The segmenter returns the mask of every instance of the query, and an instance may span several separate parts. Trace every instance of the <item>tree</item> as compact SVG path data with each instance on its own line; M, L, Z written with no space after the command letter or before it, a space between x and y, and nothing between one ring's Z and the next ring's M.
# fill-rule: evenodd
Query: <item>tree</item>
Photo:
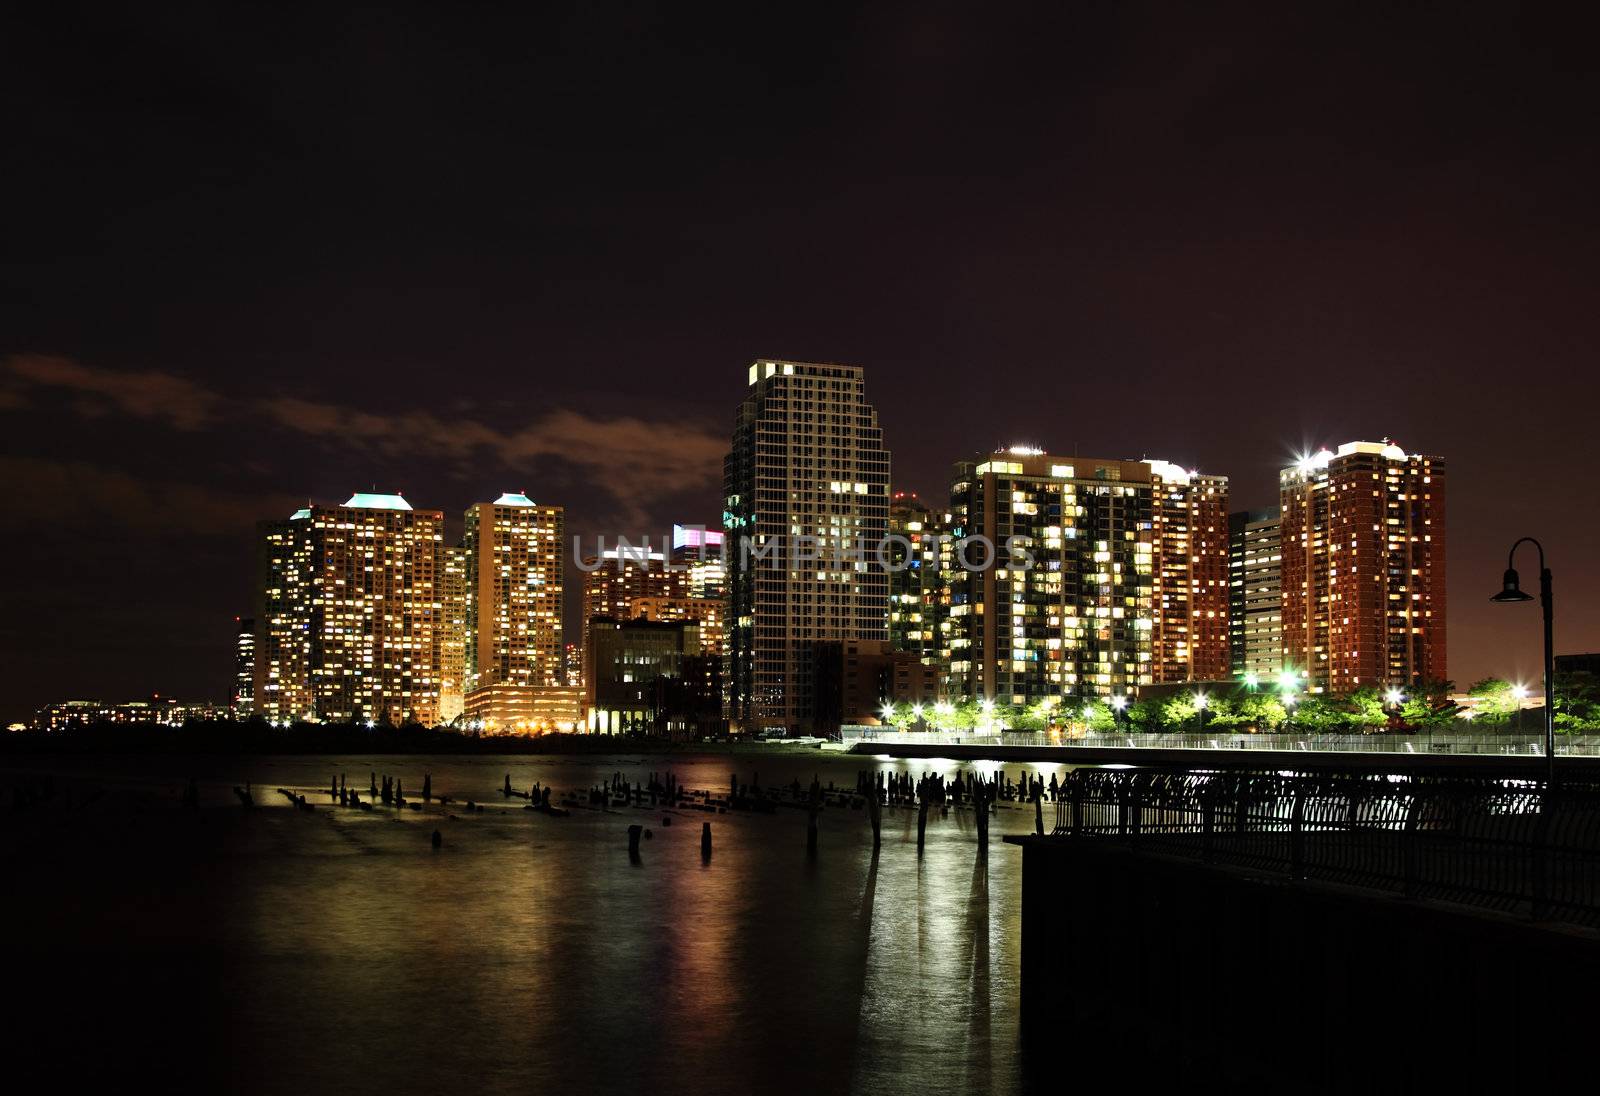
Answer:
M1127 709L1125 716L1128 726L1134 730L1153 733L1164 729L1163 720L1164 700L1153 698L1141 698Z
M1113 733L1117 728L1116 711L1110 704L1101 702L1086 705L1080 710L1084 729L1090 733Z
M1460 708L1451 699L1453 684L1447 681L1428 681L1413 686L1401 708L1401 716L1406 723L1417 727L1446 726L1452 724L1460 713Z
M1159 722L1164 729L1172 733L1177 733L1194 728L1198 711L1194 693L1183 691L1166 698L1160 705Z
M1557 732L1567 734L1600 732L1600 680L1590 673L1579 672L1558 675L1555 682L1555 723Z
M1237 705L1241 723L1249 726L1259 733L1273 733L1284 723L1287 713L1286 708L1278 697L1269 693L1251 693L1240 700Z
M1475 698L1475 719L1498 723L1507 721L1520 707L1521 699L1517 696L1511 683L1499 678L1487 678L1476 682L1468 688L1468 695Z
M1388 713L1384 695L1374 686L1364 686L1351 692L1346 700L1353 729L1364 731L1384 728L1388 721Z

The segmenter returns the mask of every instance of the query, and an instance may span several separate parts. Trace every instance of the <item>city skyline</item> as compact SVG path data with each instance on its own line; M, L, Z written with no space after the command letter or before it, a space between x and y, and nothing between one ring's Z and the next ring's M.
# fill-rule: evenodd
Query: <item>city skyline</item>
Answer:
M1592 37L1571 4L1020 4L686 5L659 0L480 6L14 5L0 19L0 219L0 857L17 886L0 919L24 993L13 1073L99 1091L142 1073L175 1090L244 1093L690 1087L702 1092L1028 1093L1149 1075L1234 1091L1547 1087L1585 1075L1584 1014L1558 1006L1600 967L1600 512L1586 473L1600 392L1600 166ZM1400 1040L1349 1019L1379 991L1392 998Z
M1168 477L1175 499L1181 489L1188 498L1188 480L1191 475L1195 477L1197 487L1220 485L1219 507L1222 520L1219 528L1215 514L1209 514L1211 526L1206 549L1220 575L1226 576L1229 537L1228 518L1239 513L1238 507L1229 501L1230 478L1225 475L1201 474L1164 460L1149 460L1135 461L1114 459L1114 462L1131 467L1137 466L1151 470L1150 477L1157 489L1151 500L1159 499L1163 476ZM561 600L561 608L555 622L554 637L544 658L553 665L559 663L560 637L563 628L570 627L576 635L582 635L587 622L589 602L594 595L593 584L597 572L585 568L577 568L577 581L567 583L570 589L567 597ZM521 492L503 492L495 503L478 503L468 508L464 539L470 542L474 516L480 512L491 512L497 504L508 504L514 507L530 508L539 514L555 514L556 542L564 539L561 517L564 508L559 504L537 504ZM1214 669L1219 666L1225 668L1221 674L1192 672L1187 680L1218 680L1229 675L1229 636L1216 631L1206 645L1194 649L1202 651L1202 665ZM1280 499L1287 498L1288 481L1312 468L1325 468L1336 456L1330 449L1322 448L1297 455L1295 461L1279 469ZM465 570L460 580L469 587L473 568L468 563L470 556L463 555L463 546L441 544L441 554L437 563L441 590L453 567ZM381 514L385 510L407 511L411 504L402 495L373 492L359 492L343 505L372 506ZM662 600L662 604L653 608L647 615L661 619L682 619L684 610L670 606L672 592L688 582L685 577L675 583L669 580L658 591L653 584L646 593L653 596L649 600ZM452 699L447 688L434 703L436 713L444 720L448 720L450 713L459 711L460 698L472 687L471 663L467 661L463 667L464 679ZM270 545L274 529L292 529L294 520L308 516L322 504L312 502L296 511L287 521L265 520L258 525ZM262 675L271 664L270 629L263 628L261 634L264 645L253 690L258 698L267 692ZM430 665L429 672L444 679L434 682L432 687L437 691L447 679L450 654L447 650L440 650ZM1043 452L1030 447L1012 446L995 450L993 455L1011 460L1036 459L1029 455ZM789 361L788 366L809 366L825 370L845 370L858 379L866 376L866 371L854 366L844 366L837 363L797 363ZM552 549L558 557L566 557L566 566L559 568L565 574L573 571L577 562L565 543L552 543ZM1158 672L1153 678L1134 676L1129 683L1141 680L1153 682L1186 680L1180 673L1170 671L1165 674ZM956 461L950 474L953 488L958 488L965 468L969 474L973 463ZM80 689L46 699L50 702L90 696L104 699L92 690ZM458 659L469 658L475 634L469 625L459 640L469 649L457 653ZM1205 603L1210 606L1222 605L1226 609L1228 600L1224 576L1222 589L1212 591L1213 596ZM442 532L445 528L442 512L426 511L424 515L433 515L437 523L436 538L442 542L452 539ZM759 359L748 367L752 372L766 365L781 369L785 359ZM958 695L965 691L963 685L971 685L971 681L958 682L955 677L947 674L946 687ZM212 702L215 690L202 694L185 694L184 699L192 703ZM1365 443L1339 443L1337 458L1342 459L1346 452L1354 448L1373 448ZM264 700L257 699L258 707L271 718L289 713L279 712ZM901 491L899 484L892 481L886 484L885 495L910 495L909 491ZM1169 535L1158 532L1151 541L1154 547L1168 540ZM890 633L874 634L868 636L850 635L851 639L885 638ZM685 536L682 525L674 525L674 542ZM578 607L576 619L567 622L572 613L568 603L576 600ZM583 534L574 532L573 550L580 548ZM1391 451L1400 451L1386 438L1377 448L1387 447ZM229 683L237 677L236 667L229 663ZM627 573L628 567L614 567L617 578ZM1482 676L1517 676L1492 671ZM154 695L173 695L173 690L158 690ZM1187 648L1187 641L1180 639L1177 645L1180 650ZM1045 462L1070 458L1044 456ZM606 551L608 557L618 556L617 548ZM1158 652L1163 645L1158 635L1154 650ZM1161 507L1155 505L1150 512L1151 517L1156 516ZM553 676L543 683L548 686L558 683ZM234 645L234 632L229 632L227 642ZM502 514L516 514L520 511L502 509ZM643 534L654 542L658 534ZM889 621L889 610L886 602L884 618ZM590 566L594 565L592 556L584 561ZM891 528L886 516L884 526L886 531ZM258 604L253 610L265 616ZM1166 644L1170 658L1172 645L1170 641ZM1187 532L1179 532L1186 544ZM1460 680L1457 685L1463 687L1469 682ZM387 714L391 718L398 714L398 710ZM1191 560L1184 563L1186 568L1193 565ZM1237 671L1232 671L1230 676L1238 676ZM628 532L614 535L629 536ZM1162 550L1170 554L1170 547ZM652 543L652 549L660 547ZM224 703L230 698L223 696Z
M1595 148L1570 136L1588 128L1582 41L1523 15L1284 11L1231 30L1192 12L1064 9L986 25L936 11L761 36L757 49L696 13L660 14L662 32L640 35L618 14L446 13L427 26L375 15L336 25L284 17L280 33L326 51L300 67L262 36L187 25L176 13L121 13L92 41L49 12L31 14L0 74L17 109L9 244L1 261L0 392L9 608L0 639L15 684L10 717L63 694L220 693L230 669L220 637L248 604L249 527L256 519L378 488L447 513L510 489L564 505L576 532L713 518L738 370L758 355L857 363L870 372L899 487L940 500L950 459L1021 442L1057 452L1163 458L1230 476L1236 510L1274 504L1277 470L1321 445L1381 437L1452 460L1452 675L1537 674L1538 622L1483 602L1516 536L1540 536L1558 578L1557 646L1600 649L1600 577L1582 566L1600 517L1522 467L1585 468L1600 321L1593 288ZM167 596L150 604L124 585L128 573ZM498 43L489 62L451 41Z

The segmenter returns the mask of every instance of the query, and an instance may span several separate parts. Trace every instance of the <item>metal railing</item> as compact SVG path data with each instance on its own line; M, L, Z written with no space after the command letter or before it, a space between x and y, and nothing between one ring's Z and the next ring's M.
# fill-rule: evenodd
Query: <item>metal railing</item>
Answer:
M1063 840L1112 838L1138 849L1371 888L1409 896L1440 899L1549 920L1600 926L1600 785L1563 781L1551 790L1541 781L1468 777L1439 773L1399 775L1079 769L1068 773L1056 796L1054 836Z
M897 731L892 728L845 727L840 735L845 745L916 746L951 745L1017 747L1062 747L1064 754L1076 748L1223 750L1270 750L1274 751L1543 756L1543 740L1540 736L1509 734L1262 734L1250 733L1162 734L1148 733L1091 734L1078 737L1055 736L1042 733L1005 731L986 734L969 731ZM1600 735L1560 735L1555 742L1558 756L1600 756Z

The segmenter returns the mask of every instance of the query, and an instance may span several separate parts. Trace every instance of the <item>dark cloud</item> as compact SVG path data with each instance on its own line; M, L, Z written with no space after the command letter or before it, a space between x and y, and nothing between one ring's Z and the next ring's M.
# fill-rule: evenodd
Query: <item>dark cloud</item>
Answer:
M291 496L229 492L186 483L157 480L85 461L66 461L7 456L0 458L0 480L8 484L6 506L0 508L0 529L36 537L45 529L53 539L65 533L92 533L104 538L233 537L263 517L290 512L298 504Z
M139 418L158 420L182 430L198 430L216 423L224 398L182 377L155 371L127 373L90 367L67 358L41 355L13 355L5 359L4 368L16 386L58 389L86 399L76 400L75 407L81 414L98 415L114 410Z
M549 410L517 430L503 430L463 415L448 415L417 407L399 408L387 413L290 396L237 399L174 375L156 372L127 373L91 367L65 358L23 355L5 359L5 371L18 382L34 388L60 390L75 398L69 403L75 413L90 417L119 414L192 431L209 427L235 429L246 423L269 423L286 433L318 439L337 448L362 452L389 461L444 461L463 471L512 471L529 476L556 463L572 468L589 486L614 500L616 517L638 523L648 518L654 504L667 495L715 489L727 440L709 430L679 419L658 422L632 416L603 418L568 409Z

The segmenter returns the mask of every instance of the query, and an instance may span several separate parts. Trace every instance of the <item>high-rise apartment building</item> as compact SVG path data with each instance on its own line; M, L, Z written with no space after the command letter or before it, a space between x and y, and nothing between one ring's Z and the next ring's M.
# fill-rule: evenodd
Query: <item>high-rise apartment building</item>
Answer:
M1226 479L1183 470L1166 462L1056 456L1019 446L957 467L951 491L951 531L958 553L952 567L946 692L1010 704L1128 694L1143 684L1223 678L1227 669ZM992 565L987 545L972 539L981 536L995 548Z
M954 694L1007 704L1031 704L1048 698L1123 695L1153 681L1154 571L1151 471L1141 462L1052 456L1019 446L978 461L957 463L951 490L952 534L961 550L953 572L948 690ZM1028 566L1022 551L1034 557Z
M874 407L866 401L863 369L852 366L763 359L749 365L749 391L737 414L731 450L726 459L724 528L728 541L730 718L742 730L798 729L814 720L814 645L817 640L887 639L888 575L873 556L888 533L890 459Z
M341 506L311 506L296 512L289 520L261 525L261 564L254 691L257 709L271 721L299 719L437 722L441 680L440 668L442 512L414 510L400 495L358 493Z
M598 556L587 556L583 563L582 626L582 650L587 652L591 621L597 617L628 622L638 616L635 604L641 598L687 599L690 595L691 572L687 564L669 564L669 556L653 543L646 545L626 545L606 549Z
M724 616L725 602L708 598L643 596L633 599L633 619L663 622L692 622L698 625L702 649L700 653L708 657L723 657L725 630Z
M1281 516L1278 507L1234 513L1229 517L1229 620L1231 673L1239 679L1251 677L1260 682L1274 681L1283 670Z
M1228 533L1228 477L1207 475L1162 460L1143 461L1150 468L1152 489L1153 579L1152 675L1156 683L1225 680L1229 675Z
M688 593L691 597L722 601L727 597L727 575L724 554L724 533L719 530L680 525L674 526L671 558L674 566L687 568Z
M1305 674L1308 689L1340 693L1364 686L1406 685L1447 679L1445 556L1445 465L1440 457L1410 454L1388 440L1379 443L1349 442L1332 451L1325 449L1280 472L1284 668Z
M275 723L315 717L310 675L312 653L311 608L316 595L315 546L310 534L311 508L299 509L287 519L261 521L257 527L257 569L255 587L255 615L256 627L252 690L256 712Z
M564 684L563 611L565 551L563 507L537 504L522 493L506 493L493 502L479 503L466 510L465 549L467 586L465 656L466 692L492 684L551 687Z
M247 719L254 714L256 623L253 618L235 618L235 680L230 708L234 719Z
M441 608L441 625L439 633L441 684L439 718L440 723L452 723L463 715L466 684L467 623L470 585L467 550L463 544L442 547L440 596Z
M948 612L951 588L945 576L954 549L949 537L950 515L946 510L934 510L920 501L914 492L894 492L889 515L889 537L895 538L886 554L894 566L889 575L889 642L893 650L909 652L925 665L939 665L948 642Z

